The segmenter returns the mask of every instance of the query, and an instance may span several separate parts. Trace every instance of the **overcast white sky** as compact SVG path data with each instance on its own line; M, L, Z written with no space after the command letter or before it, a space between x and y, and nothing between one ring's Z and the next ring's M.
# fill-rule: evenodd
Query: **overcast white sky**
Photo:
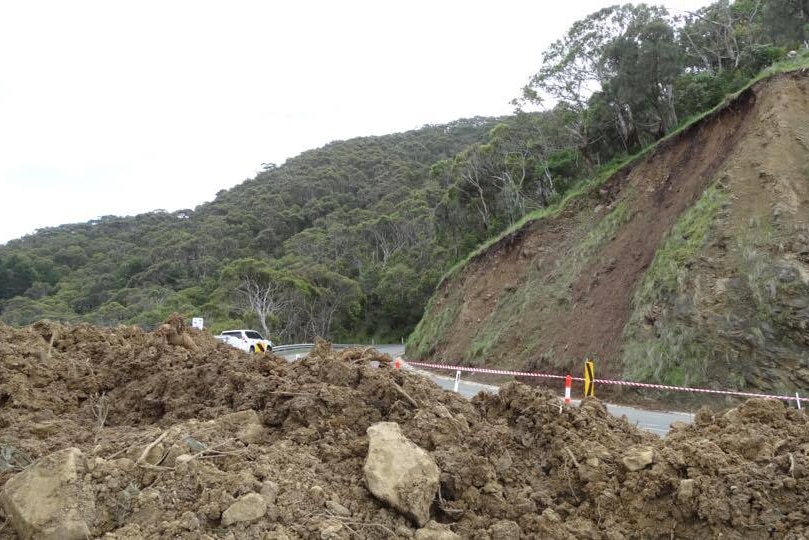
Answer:
M192 208L255 174L264 162L283 163L287 158L337 139L397 132L465 117L511 113L510 101L539 66L543 49L564 33L572 22L612 2L604 0L534 1L409 0L255 1L51 1L25 1L0 3L0 244L43 227L85 221L104 215L130 215L152 210ZM706 5L709 0L666 0L664 5L685 9Z

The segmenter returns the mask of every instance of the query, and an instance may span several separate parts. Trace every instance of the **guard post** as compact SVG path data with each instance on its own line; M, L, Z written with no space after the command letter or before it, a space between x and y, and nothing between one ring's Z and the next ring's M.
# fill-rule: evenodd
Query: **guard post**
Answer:
M587 359L585 363L584 384L584 393L585 397L594 397L594 383L595 379L594 372L594 363L591 359Z

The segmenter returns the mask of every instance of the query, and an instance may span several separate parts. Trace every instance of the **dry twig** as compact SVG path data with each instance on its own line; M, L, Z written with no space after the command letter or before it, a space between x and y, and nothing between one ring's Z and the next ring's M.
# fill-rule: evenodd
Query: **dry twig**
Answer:
M579 462L576 459L569 447L565 446L565 449L571 458L576 468L579 468L580 466Z
M104 428L109 411L109 404L105 391L100 394L96 394L91 398L92 404L92 410L97 422L96 425L96 438Z
M357 532L349 525L359 526L359 528L370 527L377 527L382 529L394 538L398 538L395 532L386 526L379 523L355 521L348 517L344 516L340 516L330 511L326 511L325 513L314 514L307 517L306 522L310 521L315 518L328 518L333 519L339 522L351 531L355 536L359 536Z
M574 489L572 483L570 472L568 464L567 456L565 456L564 475L567 480L568 485L571 493L575 500L576 500L577 504L581 502L576 494ZM572 453L571 456L572 458ZM575 457L574 460L575 462Z
M413 406L417 408L421 408L420 407L419 403L415 400L399 385L395 381L390 381L396 391L401 395Z
M106 460L111 460L132 449L150 440L151 436L148 438L141 438L135 443L121 449L107 457Z
M51 357L51 353L53 346L55 340L57 336L57 330L54 330L51 336L47 353L47 357L49 358Z
M146 458L151 450L164 439L167 435L169 431L166 430L156 439L147 445L136 462L139 465L143 465L145 464L150 465L145 462Z

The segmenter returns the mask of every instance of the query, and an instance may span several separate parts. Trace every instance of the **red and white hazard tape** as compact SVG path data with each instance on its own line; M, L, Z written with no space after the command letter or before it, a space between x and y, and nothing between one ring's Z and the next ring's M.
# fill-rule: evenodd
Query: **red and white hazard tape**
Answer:
M747 392L691 387L687 387L677 386L626 381L599 379L594 379L597 383L656 389L672 391L692 392L755 398L774 399L790 401L796 400L805 402L809 402L809 398L805 398L793 396L788 396L765 394Z
M560 375L503 370L484 368L479 368L463 366L453 366L438 364L434 364L408 361L407 364L413 366L431 369L442 369L460 371L512 376L531 377L546 378L565 379L567 375ZM573 377L572 380L583 380L583 378L579 378Z
M601 379L595 378L594 383L656 389L670 391L689 392L713 394L755 398L773 399L789 401L809 402L809 398L794 396L785 396L726 390L677 386L617 380ZM407 361L407 365L432 369L450 370L522 377L565 379L569 376L552 374L483 368L414 362ZM584 381L583 377L571 377L571 380Z

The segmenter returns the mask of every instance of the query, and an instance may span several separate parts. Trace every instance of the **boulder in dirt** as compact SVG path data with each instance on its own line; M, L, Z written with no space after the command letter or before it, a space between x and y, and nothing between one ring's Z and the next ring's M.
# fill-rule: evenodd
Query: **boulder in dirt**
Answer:
M92 513L94 504L92 498L84 496L81 483L86 468L82 452L76 448L68 448L47 456L27 469L8 480L0 494L0 503L12 527L23 538L71 540L88 538L92 534L84 516Z
M368 454L364 467L366 483L371 493L379 499L387 503L422 527L428 522L430 507L439 486L440 470L431 456L403 435L398 424L394 422L378 422L367 429L369 440Z
M226 527L235 523L240 522L252 521L263 517L267 510L267 503L262 496L256 493L248 493L237 500L226 509L222 514L222 525Z
M415 540L460 540L462 537L455 533L445 526L433 521L429 521L426 525L417 531L415 535Z
M632 471L638 471L653 463L654 459L654 452L653 448L644 446L644 447L633 448L627 452L622 461L627 470Z
M495 523L490 527L489 532L491 537L501 540L519 540L522 536L522 532L520 527L516 522L508 520L502 520Z
M246 444L256 444L264 441L267 435L267 431L264 427L259 416L255 410L249 409L224 415L211 422L217 429L221 433L233 433L237 439Z
M681 479L679 483L677 494L678 499L682 502L686 502L692 499L695 495L695 479Z
M185 323L180 314L174 313L159 327L155 330L154 334L159 337L164 339L169 344L175 346L181 346L191 351L197 351L199 348L187 331Z

